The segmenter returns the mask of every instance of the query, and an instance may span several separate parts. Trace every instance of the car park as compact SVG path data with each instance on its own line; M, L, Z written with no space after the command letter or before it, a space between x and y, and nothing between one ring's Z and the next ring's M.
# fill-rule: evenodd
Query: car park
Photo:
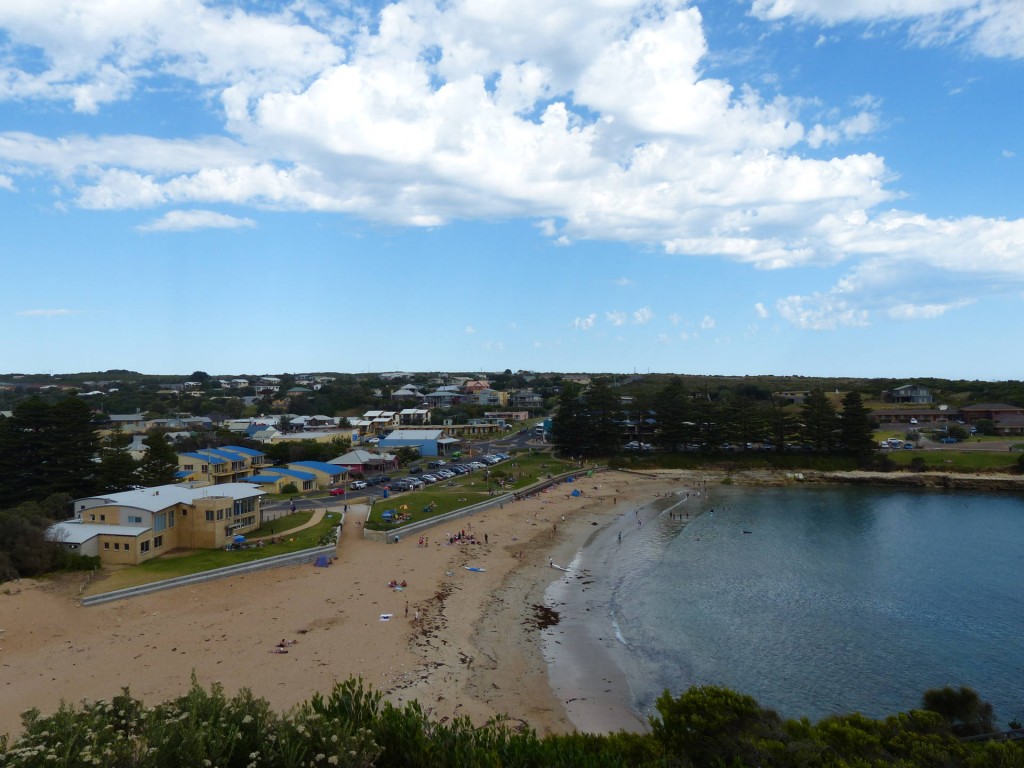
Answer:
M420 466L413 466L409 468L409 473L411 474L415 474L422 473L424 469Z

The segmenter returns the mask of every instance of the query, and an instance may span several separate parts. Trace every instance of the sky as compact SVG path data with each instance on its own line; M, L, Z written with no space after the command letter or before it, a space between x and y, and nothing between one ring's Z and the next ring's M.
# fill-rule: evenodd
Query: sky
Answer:
M122 368L153 374L504 370L1001 379L1022 379L1017 336L1024 300L1024 3L1018 0L729 0L693 2L614 0L294 0L0 0L0 373L61 373Z

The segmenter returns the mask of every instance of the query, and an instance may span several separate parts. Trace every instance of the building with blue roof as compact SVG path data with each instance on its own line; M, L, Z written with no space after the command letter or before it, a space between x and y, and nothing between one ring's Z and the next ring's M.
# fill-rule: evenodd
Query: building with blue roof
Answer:
M321 489L331 488L344 483L348 470L348 468L329 463L316 461L289 462L288 468L305 472L312 472L317 477L317 487Z
M240 446L224 446L218 448L202 449L198 451L178 454L179 473L182 473L182 480L213 485L243 481L270 465L267 457L260 451Z
M283 493L283 488L290 484L294 485L300 492L317 490L317 477L314 473L278 467L271 467L258 474L247 478L242 482L257 484L264 490L275 493Z

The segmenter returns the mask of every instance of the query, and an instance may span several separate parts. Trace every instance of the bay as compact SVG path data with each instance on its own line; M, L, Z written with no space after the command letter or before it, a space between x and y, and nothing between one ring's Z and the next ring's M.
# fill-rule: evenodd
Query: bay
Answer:
M1024 719L1024 500L1005 495L833 487L752 488L721 486L699 495L684 492L626 512L582 549L566 578L548 590L563 619L544 641L555 689L568 701L608 696L611 686L641 717L653 713L654 700L665 688L676 695L692 685L718 684L746 693L786 717L819 717L856 711L875 718L915 708L926 688L969 685L994 704L997 720ZM594 668L594 664L614 665L615 671ZM570 678L559 670L576 670Z

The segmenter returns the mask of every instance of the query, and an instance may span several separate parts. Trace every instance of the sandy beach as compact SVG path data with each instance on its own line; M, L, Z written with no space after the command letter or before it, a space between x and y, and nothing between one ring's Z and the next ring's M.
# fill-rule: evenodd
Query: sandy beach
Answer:
M338 560L328 568L304 566L272 570L83 609L77 602L78 578L7 583L0 592L0 733L18 734L21 712L33 707L50 713L63 701L108 699L127 686L133 695L151 704L182 694L194 675L203 686L218 680L230 694L245 686L282 712L349 677L360 677L395 703L416 699L437 720L465 715L478 724L502 714L541 733L635 729L638 721L629 712L607 713L592 724L568 719L565 702L553 693L540 643L545 588L564 574L548 562L568 564L592 532L658 494L682 488L690 473L645 474L606 472L482 513L431 529L422 547L414 536L392 545L363 540L357 510L350 515L338 544ZM463 530L478 542L448 544L448 538ZM274 652L280 640L296 641L283 653ZM388 588L391 580L408 583L405 589Z

